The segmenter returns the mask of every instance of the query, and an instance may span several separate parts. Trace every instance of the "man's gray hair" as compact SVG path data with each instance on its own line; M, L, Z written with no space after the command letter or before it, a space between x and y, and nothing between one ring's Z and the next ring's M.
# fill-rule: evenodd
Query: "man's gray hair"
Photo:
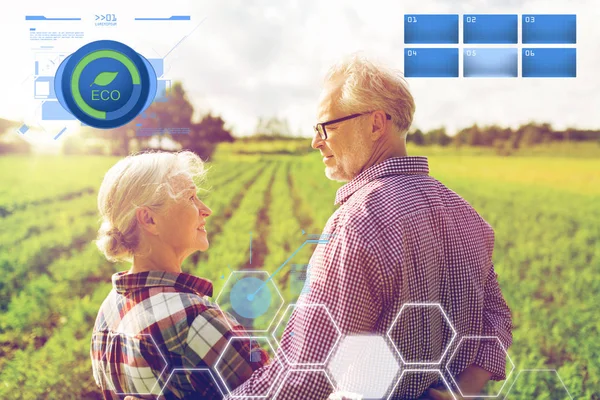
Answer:
M370 61L365 57L359 54L354 54L344 59L330 68L325 77L326 83L342 79L340 96L336 101L341 110L347 113L351 113L382 110L391 115L393 123L402 136L406 135L412 123L415 107L414 100L409 90L408 85L401 72Z

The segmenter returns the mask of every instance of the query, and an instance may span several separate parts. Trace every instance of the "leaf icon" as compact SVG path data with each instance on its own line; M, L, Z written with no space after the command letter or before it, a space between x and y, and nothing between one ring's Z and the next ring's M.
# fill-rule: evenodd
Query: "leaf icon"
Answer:
M91 87L94 83L98 86L106 86L110 84L116 77L118 74L118 72L103 72L99 74L98 74L94 80L94 82L90 85Z

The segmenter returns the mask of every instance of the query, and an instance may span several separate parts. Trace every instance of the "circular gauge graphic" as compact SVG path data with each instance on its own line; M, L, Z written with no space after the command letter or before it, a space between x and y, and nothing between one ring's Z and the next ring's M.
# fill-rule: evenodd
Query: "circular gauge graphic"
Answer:
M87 44L65 59L59 67L55 79L57 98L63 107L83 123L93 127L105 129L115 128L129 122L150 105L156 95L156 74L150 63L142 56L126 45L116 41L102 40Z
M271 291L264 281L255 277L248 277L238 280L231 290L230 296L231 306L236 313L245 318L252 319L256 318L264 314L269 308L271 304Z

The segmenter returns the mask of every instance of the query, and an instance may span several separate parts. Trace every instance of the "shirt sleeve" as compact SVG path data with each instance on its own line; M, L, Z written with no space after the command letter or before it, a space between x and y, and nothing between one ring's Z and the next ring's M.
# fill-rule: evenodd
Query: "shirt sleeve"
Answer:
M222 394L214 380L220 379L215 375L211 376L207 369L211 369L213 373L216 369L232 391L250 377L252 373L265 365L269 362L268 353L261 349L256 341L251 341L242 326L238 324L234 317L217 309L209 308L196 316L189 328L183 351L182 358L185 373L174 375L172 379L174 388L200 395L204 398L222 398Z
M505 349L501 349L497 341L486 340L482 340L474 362L474 364L484 369L492 374L491 380L502 380L506 379L506 351L512 343L512 321L510 309L504 299L497 278L498 276L492 264L486 280L484 290L483 325L482 336L490 336L497 337Z
M372 332L377 322L382 309L381 278L379 274L379 264L373 251L359 233L349 227L337 228L335 236L326 244L319 244L315 250L310 262L310 281L307 281L308 293L301 295L296 304L281 337L281 345L276 353L276 361L259 370L247 381L231 394L235 396L253 396L267 393L276 394L277 400L314 399L327 399L334 389L323 374L315 373L315 370L324 370L329 356L342 335ZM307 367L313 370L305 373L296 371L292 375L286 370Z

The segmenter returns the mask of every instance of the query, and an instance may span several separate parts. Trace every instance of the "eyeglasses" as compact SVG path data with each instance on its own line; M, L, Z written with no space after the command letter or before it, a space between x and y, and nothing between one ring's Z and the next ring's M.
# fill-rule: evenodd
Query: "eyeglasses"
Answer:
M325 127L329 125L341 122L374 112L375 111L367 111L369 112L357 113L340 118L316 124L313 128L314 130L319 136L322 140L326 140L328 136ZM385 113L387 120L391 120L391 114Z

